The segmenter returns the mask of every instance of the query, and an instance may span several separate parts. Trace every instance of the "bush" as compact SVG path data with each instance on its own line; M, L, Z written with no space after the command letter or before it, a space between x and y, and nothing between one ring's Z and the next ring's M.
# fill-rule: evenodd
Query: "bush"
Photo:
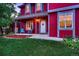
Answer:
M79 49L79 39L75 44L74 48Z
M3 36L3 34L0 34L0 36Z
M69 48L75 49L79 49L79 40L75 39L71 37L72 38L68 37L70 38L66 38L65 37L64 42Z
M73 43L72 38L66 38L65 37L64 42L68 47L73 47Z

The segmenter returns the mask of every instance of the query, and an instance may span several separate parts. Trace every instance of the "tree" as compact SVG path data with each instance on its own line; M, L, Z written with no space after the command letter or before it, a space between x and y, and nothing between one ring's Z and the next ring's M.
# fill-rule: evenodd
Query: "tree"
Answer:
M3 4L5 3L1 3L0 6L0 28L2 29L3 33L4 34L5 34L5 30L9 25L10 27L11 22L12 24L12 17L11 16L14 12L15 14L15 9L14 5L16 4L8 3Z

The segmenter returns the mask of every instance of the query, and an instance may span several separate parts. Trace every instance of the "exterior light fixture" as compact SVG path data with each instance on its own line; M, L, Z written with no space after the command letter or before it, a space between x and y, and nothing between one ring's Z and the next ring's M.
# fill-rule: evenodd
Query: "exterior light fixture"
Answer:
M40 19L36 19L36 22L40 22Z

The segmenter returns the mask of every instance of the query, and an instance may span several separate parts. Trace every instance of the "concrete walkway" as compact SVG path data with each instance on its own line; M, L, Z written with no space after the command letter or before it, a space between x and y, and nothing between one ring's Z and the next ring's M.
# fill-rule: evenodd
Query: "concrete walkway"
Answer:
M28 38L40 39L49 40L59 41L63 41L63 38L51 37L50 37L46 34L15 34L18 35L32 35L32 36Z

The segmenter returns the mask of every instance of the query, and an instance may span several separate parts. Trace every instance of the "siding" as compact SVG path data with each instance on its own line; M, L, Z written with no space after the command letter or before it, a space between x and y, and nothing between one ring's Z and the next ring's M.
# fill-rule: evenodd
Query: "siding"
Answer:
M20 12L22 16L23 15L25 14L25 9L26 8L22 7Z
M49 20L50 24L50 28L49 26L50 30L49 33L50 31L49 35L52 37L57 37L57 13L53 13L51 14L50 15L50 22Z
M78 9L74 12L76 12L75 15L75 31L76 37L79 37L79 9Z
M47 3L42 4L45 6L43 8L45 13L47 10Z
M60 30L59 38L60 37L71 37L73 34L72 30Z
M54 9L65 7L75 5L79 4L79 3L49 3L49 10Z

